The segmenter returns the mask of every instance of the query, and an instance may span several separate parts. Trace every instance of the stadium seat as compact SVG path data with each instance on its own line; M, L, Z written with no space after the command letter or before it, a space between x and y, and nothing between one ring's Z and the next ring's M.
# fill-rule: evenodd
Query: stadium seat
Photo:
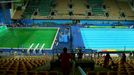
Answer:
M107 75L109 74L105 71L106 72L99 72L98 75Z
M119 71L126 71L126 69L124 68L119 68Z
M48 72L46 71L41 71L37 72L37 75L48 75Z
M4 70L6 71L10 68L8 67L0 67L0 70Z
M97 72L93 71L89 71L91 72L87 72L87 75L97 75Z
M17 73L17 72L13 70L9 70L8 72L7 70L5 75L16 75Z
M36 72L34 71L29 71L28 70L27 75L36 75Z
M50 70L49 75L58 75L58 72L56 71L51 71Z
M5 70L0 70L0 75L4 75L6 73Z
M110 71L112 72L108 72L108 75L117 75L119 74L115 71Z
M17 66L13 67L10 67L9 70L13 70L16 71L17 70Z
M24 71L19 71L18 70L17 75L26 75L28 74Z
M134 71L134 68L127 68L125 69L129 72Z
M128 72L126 71L121 71L117 73L120 75L128 75Z
M130 74L128 75L134 75L134 71L132 71L128 73Z

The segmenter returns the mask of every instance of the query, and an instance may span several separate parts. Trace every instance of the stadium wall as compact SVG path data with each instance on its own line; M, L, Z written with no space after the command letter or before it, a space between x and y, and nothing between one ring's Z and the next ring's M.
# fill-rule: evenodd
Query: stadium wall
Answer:
M124 21L110 20L80 20L78 24L89 25L94 25L101 26L105 26L118 25L134 25L134 21L130 21L122 20ZM73 20L38 20L28 19L24 19L20 21L25 25L29 25L29 26L34 24L39 25L48 24L49 25L50 24L55 25L59 24L57 25L68 24L74 24Z

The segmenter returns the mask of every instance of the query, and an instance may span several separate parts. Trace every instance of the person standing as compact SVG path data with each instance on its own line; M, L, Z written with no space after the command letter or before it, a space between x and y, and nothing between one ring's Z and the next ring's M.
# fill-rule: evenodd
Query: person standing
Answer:
M67 48L65 47L64 46L63 51L60 55L61 67L63 75L69 75L71 70L71 54L67 53Z
M81 60L83 56L83 54L81 50L82 49L80 49L77 55L78 55L78 60Z
M126 63L126 57L125 53L122 53L121 62L122 64Z
M109 61L113 59L111 58L109 53L108 52L104 58L104 67L107 67L109 65Z

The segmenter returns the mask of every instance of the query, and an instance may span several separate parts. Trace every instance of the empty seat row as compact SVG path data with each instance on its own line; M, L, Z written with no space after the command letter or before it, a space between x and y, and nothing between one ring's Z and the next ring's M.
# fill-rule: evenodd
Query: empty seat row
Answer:
M49 71L51 72L47 71L38 71L40 72L32 71L26 71L28 72L24 71L17 71L19 72L11 70L9 71L4 71L0 70L0 75L58 75L58 72L56 71Z

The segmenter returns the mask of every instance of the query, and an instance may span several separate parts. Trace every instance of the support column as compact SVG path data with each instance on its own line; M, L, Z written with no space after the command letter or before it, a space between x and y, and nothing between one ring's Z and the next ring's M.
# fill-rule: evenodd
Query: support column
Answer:
M1 3L2 11L3 17L5 20L4 24L5 22L5 25L8 21L7 20L6 11L5 4L3 3Z

